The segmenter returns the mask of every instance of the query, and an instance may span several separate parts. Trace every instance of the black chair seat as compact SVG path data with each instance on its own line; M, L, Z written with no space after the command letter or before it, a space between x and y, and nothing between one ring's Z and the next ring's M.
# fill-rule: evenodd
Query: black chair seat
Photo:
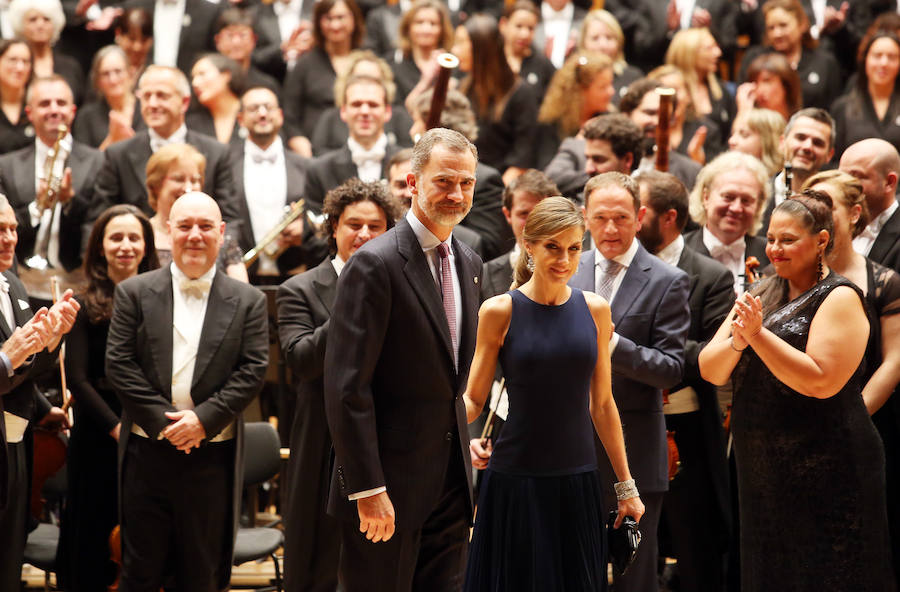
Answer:
M59 527L48 523L40 523L36 529L29 534L27 540L24 552L24 558L25 562L31 565L46 572L55 572L55 562L60 533Z
M237 535L234 550L233 565L240 565L246 562L266 557L271 555L283 544L283 531L272 528L239 528Z

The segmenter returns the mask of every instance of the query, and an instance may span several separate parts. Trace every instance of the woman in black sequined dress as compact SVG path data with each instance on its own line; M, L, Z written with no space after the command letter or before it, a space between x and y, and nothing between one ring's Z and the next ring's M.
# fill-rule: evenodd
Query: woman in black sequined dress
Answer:
M732 426L737 466L741 525L741 571L743 592L762 590L797 591L851 590L882 591L895 589L889 565L883 448L861 397L864 357L869 331L861 293L852 283L828 269L824 259L832 244L832 204L809 196L796 196L776 207L769 227L767 253L778 273L738 300L729 318L700 356L701 374L716 385L733 378L735 386Z

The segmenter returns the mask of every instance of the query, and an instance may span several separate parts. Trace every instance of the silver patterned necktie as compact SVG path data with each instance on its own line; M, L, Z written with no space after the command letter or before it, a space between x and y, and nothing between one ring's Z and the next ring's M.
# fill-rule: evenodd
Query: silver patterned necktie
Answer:
M609 302L612 293L613 287L617 276L624 267L622 264L610 259L605 259L601 262L602 274L597 283L595 292Z

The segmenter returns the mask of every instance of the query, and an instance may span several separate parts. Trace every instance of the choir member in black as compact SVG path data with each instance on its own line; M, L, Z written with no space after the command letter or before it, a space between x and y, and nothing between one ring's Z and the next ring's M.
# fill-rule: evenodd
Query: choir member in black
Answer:
M865 368L864 357L870 332L861 290L828 267L827 258L833 243L832 202L826 194L795 195L775 208L768 231L767 253L777 274L758 283L751 293L744 293L698 359L702 378L720 386L732 378L735 388L731 425L736 460L740 508L742 592L757 592L776 589L895 591L890 559L886 510L884 452L861 395Z
M128 61L129 74L136 85L145 68L150 62L149 55L153 45L153 16L141 7L129 7L124 9L122 13L118 18L115 25L115 42L126 54Z
M397 48L397 33L403 12L401 2L397 2L385 3L370 10L366 14L366 35L364 46L380 56L391 56ZM407 0L403 3L408 7L411 1Z
M349 79L355 76L369 76L383 81L387 92L388 103L393 105L391 117L385 124L385 132L390 143L410 147L412 143L409 133L412 122L406 109L403 105L402 96L397 103L397 91L394 78L394 73L386 61L378 57L371 50L356 50L351 53L345 71L337 77L335 84L335 105L322 113L319 117L311 138L312 149L315 156L320 156L330 151L338 149L345 145L349 136L349 130L346 123L341 119L340 110L344 101L344 89Z
M737 110L733 95L725 89L722 80L718 77L719 63L722 53L714 37L707 28L692 28L682 30L675 34L666 53L666 63L675 66L682 72L690 97L693 112L698 116L707 116L718 126L722 139L730 135L732 121Z
M75 420L70 435L67 453L67 499L60 525L60 542L57 553L57 574L64 589L73 592L104 590L114 581L117 569L110 559L109 536L117 521L117 452L120 429L121 404L107 381L104 366L107 334L112 313L114 289L119 282L140 273L159 267L150 222L136 206L121 204L107 209L96 221L87 244L84 267L88 285L78 299L81 308L67 341L66 372L74 403Z
M881 138L895 145L900 145L900 93L898 89L900 66L900 40L894 32L882 30L869 33L860 44L855 83L849 92L836 100L831 109L831 113L835 120L837 130L835 148L837 154L842 154L846 148L857 141L868 138Z
M744 80L746 81L738 86L735 98L738 113L754 108L762 108L777 111L786 121L803 106L801 84L797 73L791 67L787 58L779 53L771 52L757 56L748 66Z
M402 105L410 94L416 96L432 85L438 68L436 59L439 54L449 50L453 43L453 30L446 4L437 0L416 0L400 20L397 36L397 49L391 57L386 56L392 68L397 89L396 102Z
M0 153L4 153L25 147L33 142L35 132L25 113L25 100L26 90L32 76L32 54L28 44L20 40L0 40Z
M504 49L508 64L514 73L533 88L536 100L540 103L556 69L547 57L534 50L533 43L536 28L541 21L541 14L537 7L528 0L520 0L510 4L505 8L504 15L499 22L499 27L504 39Z
M313 13L314 0L281 0L280 2L260 3L253 6L255 17L254 29L257 36L257 43L252 58L253 65L283 83L288 66L293 67L299 56L312 47L313 43L312 24L310 20Z
M700 116L695 111L683 72L674 66L667 64L658 67L648 73L647 79L660 81L665 86L676 91L672 112L669 121L669 145L675 150L702 165L722 152L725 146L719 126L707 116Z
M458 88L470 99L478 121L479 135L475 143L479 153L479 161L500 171L506 183L527 169L535 166L535 134L538 102L530 85L524 84L509 66L504 50L504 43L495 18L484 13L469 16L464 25L457 27L452 51L460 60L459 70L467 74Z
M835 247L829 260L832 269L851 280L865 292L871 323L871 331L867 356L866 382L862 394L868 410L881 436L885 449L887 485L887 499L896 500L900 494L900 427L897 420L900 401L894 395L900 379L900 287L900 274L857 253L852 249L851 238L860 234L866 228L868 217L862 187L854 178L838 171L828 171L812 177L807 185L812 189L834 195ZM900 509L896 503L888 503L888 517L895 578L900 578ZM838 253L839 242L842 248Z
M762 162L770 176L774 176L782 172L784 159L780 144L782 135L786 125L786 121L778 112L768 109L751 108L738 114L734 120L730 137L728 139L728 148L733 151L743 152L757 158Z
M327 193L323 212L328 216L326 225L332 255L316 267L284 282L277 293L280 343L293 377L297 399L290 438L291 453L287 469L285 527L285 591L335 590L340 542L338 521L325 513L331 470L331 442L325 417L323 374L328 331L339 275L345 263L359 247L392 227L399 216L399 206L380 182L365 183L354 178Z
M15 34L25 40L31 49L34 75L47 76L55 73L64 77L72 90L76 104L80 105L83 97L84 85L84 73L77 60L54 49L66 21L60 0L15 0L9 4L9 18Z
M766 46L758 46L747 51L743 59L740 80L747 80L747 67L759 55L773 51L780 53L788 59L791 68L797 72L801 82L804 107L828 108L834 99L840 94L842 86L841 70L838 62L829 52L817 47L817 42L811 36L809 19L800 0L768 0L763 6L766 25Z
M313 18L314 47L300 57L284 81L283 94L289 147L304 156L312 156L309 139L321 114L334 104L333 88L337 75L344 71L351 51L360 47L364 34L364 21L358 6L354 0L321 0L315 4Z
M142 129L144 125L133 89L134 85L126 53L119 46L111 45L102 48L95 54L90 73L90 80L98 98L87 103L78 111L72 132L75 139L98 149L105 150L110 144L133 137L136 129Z
M604 54L592 51L580 51L574 53L554 75L545 95L538 114L538 118L541 126L538 162L538 168L545 166L553 157L564 140L577 135L587 120L609 110L614 93L613 82L613 62Z
M217 24L218 30L215 36L216 51L238 63L243 74L246 88L261 86L268 88L277 94L281 92L281 85L275 78L263 72L252 64L252 57L257 41L257 37L254 31L254 18L251 10L232 6L224 10L219 17Z
M613 101L617 104L619 98L626 93L629 84L643 76L643 72L638 68L629 64L625 60L624 44L625 44L624 34L621 27L613 14L603 9L590 11L584 18L577 46L578 51L590 51L603 53L613 61L613 84L615 91Z
M237 62L220 54L207 54L197 60L191 69L191 82L196 104L185 116L185 122L188 128L214 138L226 145L238 139L239 124L237 117L240 106L240 97L245 89L243 72Z

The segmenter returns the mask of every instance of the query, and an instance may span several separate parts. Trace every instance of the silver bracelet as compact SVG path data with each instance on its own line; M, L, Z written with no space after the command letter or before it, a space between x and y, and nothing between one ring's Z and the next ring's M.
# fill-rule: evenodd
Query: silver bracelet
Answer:
M617 500L622 501L633 498L638 497L639 495L634 479L629 479L629 480L618 482L614 484Z

